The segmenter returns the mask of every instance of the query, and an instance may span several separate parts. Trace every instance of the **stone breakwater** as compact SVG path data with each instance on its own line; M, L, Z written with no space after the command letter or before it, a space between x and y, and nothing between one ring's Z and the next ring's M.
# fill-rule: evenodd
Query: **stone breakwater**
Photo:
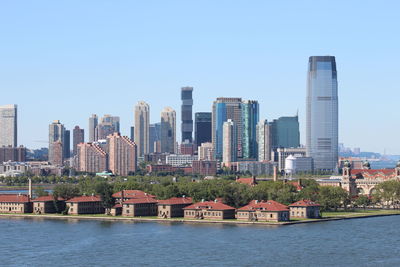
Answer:
M375 217L390 216L400 215L400 213L371 214L364 213L357 214L339 215L335 217L330 217L318 219L298 220L287 222L255 222L232 220L196 220L179 218L173 219L148 218L142 217L123 217L79 215L46 215L24 214L0 214L0 218L13 218L36 219L47 219L70 220L88 220L99 221L142 222L172 223L211 224L243 225L254 225L277 226L293 225L298 224L313 223L317 223L330 221L354 219L358 219Z

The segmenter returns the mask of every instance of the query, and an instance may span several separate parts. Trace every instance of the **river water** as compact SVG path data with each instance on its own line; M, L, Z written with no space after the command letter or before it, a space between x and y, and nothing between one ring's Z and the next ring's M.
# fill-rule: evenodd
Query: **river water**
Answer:
M40 218L0 218L0 266L180 266L184 267L205 266L353 266L400 266L400 216L391 216L362 219L358 219L285 226L218 225L214 224L150 223L89 221L72 219L64 220L51 220Z

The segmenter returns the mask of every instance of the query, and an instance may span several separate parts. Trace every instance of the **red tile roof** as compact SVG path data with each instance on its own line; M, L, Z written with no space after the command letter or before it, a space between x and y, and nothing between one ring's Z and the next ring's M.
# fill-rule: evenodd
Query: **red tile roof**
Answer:
M155 198L155 196L147 193L143 191L139 190L123 190L123 194L125 199L136 198L144 198L148 197ZM111 196L114 198L121 198L122 194L122 191L115 193Z
M278 202L272 200L264 201L259 201L253 200L247 205L243 207L238 209L240 211L253 211L257 210L270 211L287 211L289 210L288 206L282 204Z
M288 206L291 207L308 207L321 206L315 202L314 202L310 200L302 200L298 201Z
M304 188L300 185L300 182L289 182L289 184L291 184L296 187L297 190L300 191Z
M161 200L157 203L160 205L171 205L188 204L192 204L193 202L192 198L190 197L174 197L169 199L163 200Z
M97 202L102 201L100 197L98 196L82 196L78 197L75 197L71 199L65 202L73 203L84 202Z
M351 172L352 175L360 174L361 173L365 173L371 175L375 175L380 173L386 175L390 175L395 174L395 170L393 169L352 169Z
M123 202L123 204L137 204L154 203L158 203L158 200L155 199L150 197L145 197L147 198L132 198L128 200Z
M255 178L251 177L249 178L238 178L237 177L236 182L249 185L252 186L256 185L257 183Z
M218 210L235 210L235 208L224 204L219 202L210 201L207 201L203 202L199 202L191 205L183 209L193 209L197 210L199 209Z
M52 195L48 195L50 196L45 196L39 197L35 199L32 200L32 202L43 202L52 201L54 200L54 196ZM58 197L57 200L59 201L63 201L64 199L60 197Z
M30 202L29 196L28 195L10 194L0 194L0 202L10 202L21 203Z

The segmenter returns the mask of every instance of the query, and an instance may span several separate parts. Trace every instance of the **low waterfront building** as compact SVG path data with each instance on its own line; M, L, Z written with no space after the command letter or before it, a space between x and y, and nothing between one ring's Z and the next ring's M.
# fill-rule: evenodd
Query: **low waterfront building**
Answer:
M31 203L30 198L28 195L16 194L0 194L0 213L12 213L19 214L28 213L32 213L32 201Z
M59 213L63 211L64 211L66 206L65 201L63 198L57 198L57 200L51 195L47 196L43 196L32 200L33 204L33 212L36 214Z
M115 203L119 203L120 204L130 199L145 198L155 198L155 196L147 193L143 191L139 190L123 190L113 194L112 196L115 200Z
M191 219L215 219L219 220L226 219L235 219L235 208L229 206L217 201L203 201L191 205L184 208L184 218Z
M287 206L280 203L272 200L264 201L253 200L247 205L243 207L238 209L237 214L237 220L254 221L271 221L275 222L288 221L290 220L289 209Z
M83 214L104 214L105 210L103 203L100 197L98 196L81 196L79 197L75 197L66 201L66 205L68 209L68 214L74 215Z
M290 212L290 216L293 218L304 218L308 219L315 218L320 218L320 205L310 200L301 200L299 201L294 203L290 205L289 204Z
M158 203L158 217L161 218L184 217L184 208L192 204L193 202L192 198L190 197L175 197L165 200L160 200Z
M133 217L146 216L157 216L157 206L158 200L155 199L150 197L145 197L147 198L134 198L124 201L122 205L122 215L125 216Z
M113 206L110 210L110 215L115 216L123 215L122 214L122 204L117 204Z

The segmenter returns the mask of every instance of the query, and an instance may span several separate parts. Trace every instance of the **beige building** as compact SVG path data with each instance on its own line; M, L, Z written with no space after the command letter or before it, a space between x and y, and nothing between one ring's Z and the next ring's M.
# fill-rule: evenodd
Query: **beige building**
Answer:
M0 213L14 213L18 214L27 213L32 213L32 202L30 202L30 199L28 195L14 194L0 194Z
M206 160L210 161L214 160L214 153L213 144L210 142L206 142L208 143L202 143L201 146L198 147L198 160Z
M306 219L315 218L320 218L320 205L312 201L308 200L301 200L299 201L294 203L290 205L289 204L290 212L290 216L293 218L308 218Z
M166 107L162 110L161 115L161 136L160 140L161 144L161 153L167 152L172 154L176 153L176 114L175 110L170 107Z
M149 132L150 112L150 108L148 104L143 101L139 101L135 107L135 116L134 120L135 124L134 133L134 140L137 146L138 156L142 157L144 154L148 154L150 149L149 144Z
M32 200L33 204L33 212L37 214L58 213L59 213L65 210L66 204L65 205L65 200L61 198L56 199L55 201L54 196L50 195L48 196L43 196Z
M136 144L127 137L125 136L121 136L118 132L113 134L107 137L109 150L109 168L113 174L123 176L127 176L132 173L136 172L137 168L137 149Z
M192 198L188 197L176 197L165 200L160 200L158 203L158 217L161 218L184 217L184 208L192 204L193 203Z
M74 215L83 214L103 214L105 211L102 200L99 196L82 196L78 197L75 197L65 202L68 209L68 214Z
M146 198L134 198L124 201L122 205L122 215L125 216L133 217L146 216L157 216L157 206L158 200L148 197Z
M223 124L223 164L228 165L232 162L236 162L237 160L238 151L237 134L237 126L233 120L229 119Z
M107 155L105 151L101 147L96 144L90 143L81 143L77 145L78 166L77 170L81 172L95 173L99 173L107 170Z
M237 220L256 221L270 221L275 222L288 221L290 220L289 209L287 206L275 201L271 200L265 201L261 201L253 200L247 205L237 210Z
M235 219L235 208L229 206L217 201L206 201L204 202L199 202L191 205L184 208L184 218L191 219L215 219L219 220L226 219Z
M0 147L4 147L2 146L9 147L17 147L17 105L3 105L5 106L0 106Z

